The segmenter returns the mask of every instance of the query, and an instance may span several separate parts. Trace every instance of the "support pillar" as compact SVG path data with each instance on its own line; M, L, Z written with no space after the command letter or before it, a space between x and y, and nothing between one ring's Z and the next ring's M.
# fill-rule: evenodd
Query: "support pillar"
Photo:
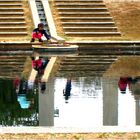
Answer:
M118 125L118 91L117 82L119 82L111 79L103 79L103 125L109 126L113 126Z
M134 101L136 102L136 125L140 125L140 101L138 100Z
M40 86L39 89L39 126L54 126L54 81L53 79L49 79L46 83L46 89L44 93L41 93Z

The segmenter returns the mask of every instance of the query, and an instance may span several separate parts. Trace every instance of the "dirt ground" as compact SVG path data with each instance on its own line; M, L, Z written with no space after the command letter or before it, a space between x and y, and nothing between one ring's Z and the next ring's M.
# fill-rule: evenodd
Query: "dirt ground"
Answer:
M125 40L140 40L140 2L113 2L109 3L106 3L106 5L108 8L110 12L113 17L116 24L122 34L122 38Z
M136 140L140 139L139 134L140 133L95 133L97 134L93 133L88 134L90 133L81 134L83 133L75 134L77 133L73 134L75 133L72 134L68 133L66 134L6 134L0 135L0 140L5 140L9 139L18 140L16 139L25 140L102 140L100 139L105 140Z

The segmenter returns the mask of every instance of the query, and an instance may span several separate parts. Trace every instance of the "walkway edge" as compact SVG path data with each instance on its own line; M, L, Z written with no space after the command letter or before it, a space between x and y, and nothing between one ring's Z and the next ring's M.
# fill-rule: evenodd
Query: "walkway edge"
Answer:
M140 42L140 41L66 41L69 43L73 43L77 44L81 43L85 44L84 43L88 44L93 43L98 44L96 43L103 44L139 44Z
M57 133L117 133L115 132L120 133L124 133L129 132L131 133L136 132L140 132L140 126L132 127L124 127L112 126L114 127L110 126L96 127L85 127L87 128L81 127L40 127L42 126L36 127L26 127L22 126L24 127L1 127L0 130L0 134L13 134L11 133L15 134L22 133L26 134L41 133L47 134L52 133L52 134Z

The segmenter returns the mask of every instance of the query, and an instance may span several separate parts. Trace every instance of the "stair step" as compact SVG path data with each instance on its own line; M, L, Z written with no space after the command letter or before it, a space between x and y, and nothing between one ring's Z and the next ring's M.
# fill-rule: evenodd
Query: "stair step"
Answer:
M0 12L0 16L8 17L11 16L9 17L13 16L17 16L16 17L20 16L24 16L24 12Z
M63 27L63 29L76 29L74 30L79 29L96 29L94 30L98 29L96 30L101 29L117 29L117 27L90 27L86 26L88 27Z
M27 27L23 26L16 27L18 26L14 27L0 27L0 29L27 29L25 28Z
M114 24L114 22L62 22L63 25L68 24L75 24L86 25L91 24L92 25L96 25L101 24L102 25L107 24L111 25L109 24Z
M114 19L111 17L61 17L58 19L80 19L85 20L92 19L90 20L94 19L92 20L96 19L99 20L97 19L102 19L100 20L105 19Z
M117 27L63 27L64 31L68 32L66 31L72 32L76 31L83 32L81 31L92 32L96 32L103 31L101 32L110 31L117 31Z
M79 10L84 11L82 10L88 11L86 10L93 11L106 10L108 9L106 8L74 8L70 7L72 8L55 8L58 10Z
M26 27L0 27L0 32L2 32L3 30L3 32L7 31L11 32L14 31L12 32L16 31L14 32L19 31L23 31L27 29Z
M65 32L65 34L88 34L95 35L93 34L97 35L101 35L110 34L110 35L115 34L120 34L120 32L95 32L97 33L93 32Z
M104 12L109 11L105 8L75 8L71 7L73 8L55 8L59 11L58 12L62 11L60 12L67 12L69 11L74 12L72 11L79 12L77 11L82 12L80 11L85 12Z
M0 7L4 7L2 8L7 7L17 7L18 5L18 7L22 6L22 3L16 4L1 4L0 2Z
M99 36L97 37L102 36L103 37L104 35L104 37L112 35L110 36L117 36L115 35L120 36L121 35L120 32L63 32L67 35L72 36L79 36L88 37L93 36L91 37L96 36L96 37Z
M0 32L0 34L27 34L27 32Z
M57 12L61 15L77 15L75 14L82 15L109 15L109 12L84 12L80 11L82 12Z
M23 2L20 0L2 0L4 1L0 0L0 4L8 4L6 3L11 4L21 4Z
M7 12L13 11L16 12L23 12L23 8L13 8L9 7L11 8L0 8L0 12L4 12L2 11Z
M1 21L3 22L0 21L0 27L8 27L12 26L13 27L26 25L26 22L5 22Z
M23 0L0 0L0 2L21 2Z
M25 36L29 33L25 32L0 32L0 37L18 37Z
M6 21L12 21L10 22L15 21L17 21L15 22L20 21L24 21L26 19L22 16L20 17L0 17L1 22L3 19L6 23Z
M77 21L78 23L80 19L82 23L82 21L88 22L91 21L93 22L96 21L102 21L106 22L104 21L109 22L111 20L112 22L113 18L111 17L60 17L57 19L63 20L61 21L66 22L73 21L73 19L75 23Z
M4 20L9 19L13 20L11 19L18 19L16 20L20 19L24 19L24 17L0 17L0 19L6 19Z
M64 26L113 26L116 24L113 22L62 22L60 23Z
M101 3L71 3L73 2L69 3L65 2L67 3L57 3L54 5L59 6L70 6L68 7L74 6L78 6L76 7L80 6L80 7L84 6L88 7L92 7L96 6L96 7L98 6L101 7L99 6L103 7L101 6L105 7L105 4Z
M24 12L17 12L14 11L10 12L0 12L0 14L6 14L4 15L8 14L11 15L14 14L18 14L16 15L20 14L24 14Z
M66 35L78 37L76 36L99 36L97 37L104 36L116 36L121 35L119 31L117 31L117 27L115 27L115 22L114 24L113 19L110 15L108 11L108 9L104 3L103 0L79 0L54 0L56 8L57 9L60 16L59 15L58 19L61 20L62 27L64 30L64 32Z

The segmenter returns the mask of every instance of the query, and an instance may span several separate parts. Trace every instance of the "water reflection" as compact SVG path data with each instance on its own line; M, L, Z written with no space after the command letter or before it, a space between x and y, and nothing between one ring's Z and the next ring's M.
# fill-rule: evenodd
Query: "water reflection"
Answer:
M140 93L139 87L140 81L140 77L120 77L118 84L120 90L122 94L125 94L126 92L127 86L132 92L133 93L135 94L133 95L139 95Z
M44 74L44 70L46 67L49 61L49 59L47 57L45 58L39 56L39 57L34 58L36 57L32 57L32 68L34 68L38 73L38 75L42 76Z
M40 85L41 93L44 93L46 89L46 82L42 81L41 79L44 73L46 67L49 61L49 59L47 57L45 58L38 56L37 57L33 57L31 58L32 60L32 67L37 73L32 74L36 76L35 77L33 80L33 77L31 81L29 78L28 83L28 87L31 89L33 89L35 85L36 86Z
M125 94L121 92L120 87L119 89L118 84L122 78L109 78L95 77L91 78L83 77L81 78L75 79L77 78L72 79L71 100L70 98L69 105L65 105L63 101L63 97L61 95L61 90L63 89L67 79L63 78L60 78L56 79L55 84L55 105L59 110L59 117L55 118L55 126L70 126L68 127L75 126L90 127L113 126L126 126L126 127L138 125L140 124L140 110L140 103L139 98L136 98L140 93L138 89L136 89L140 87L139 84L139 77L137 77L128 79L126 80L131 79L130 88L128 87L130 86L125 87ZM97 81L98 78L98 83ZM136 92L133 91L138 91Z
M63 95L65 98L65 103L68 103L68 101L71 95L71 87L72 89L71 85L72 87L71 83L71 79L67 79L65 89L63 91Z
M36 94L32 91L28 90L27 85L26 87L27 83L24 79L20 79L16 78L17 79L0 79L0 119L0 125L5 126L18 126L22 125L29 126L37 126L38 124L38 95Z
M46 83L42 83L46 86L41 88L39 79L36 78L31 89L27 80L17 77L14 79L0 79L0 87L1 85L0 94L0 124L3 126L36 126L40 125L41 126L80 127L91 127L114 126L124 126L129 127L137 125L140 125L140 97L139 99L140 92L139 87L140 81L139 77L117 77L113 78L107 77L71 77L66 78L60 77L52 78ZM122 86L125 90L122 95L122 89L120 89L119 84L125 84ZM71 98L64 98L63 93L69 92L67 96ZM68 100L69 104L66 104L64 99ZM42 95L42 88L45 88L45 90Z

